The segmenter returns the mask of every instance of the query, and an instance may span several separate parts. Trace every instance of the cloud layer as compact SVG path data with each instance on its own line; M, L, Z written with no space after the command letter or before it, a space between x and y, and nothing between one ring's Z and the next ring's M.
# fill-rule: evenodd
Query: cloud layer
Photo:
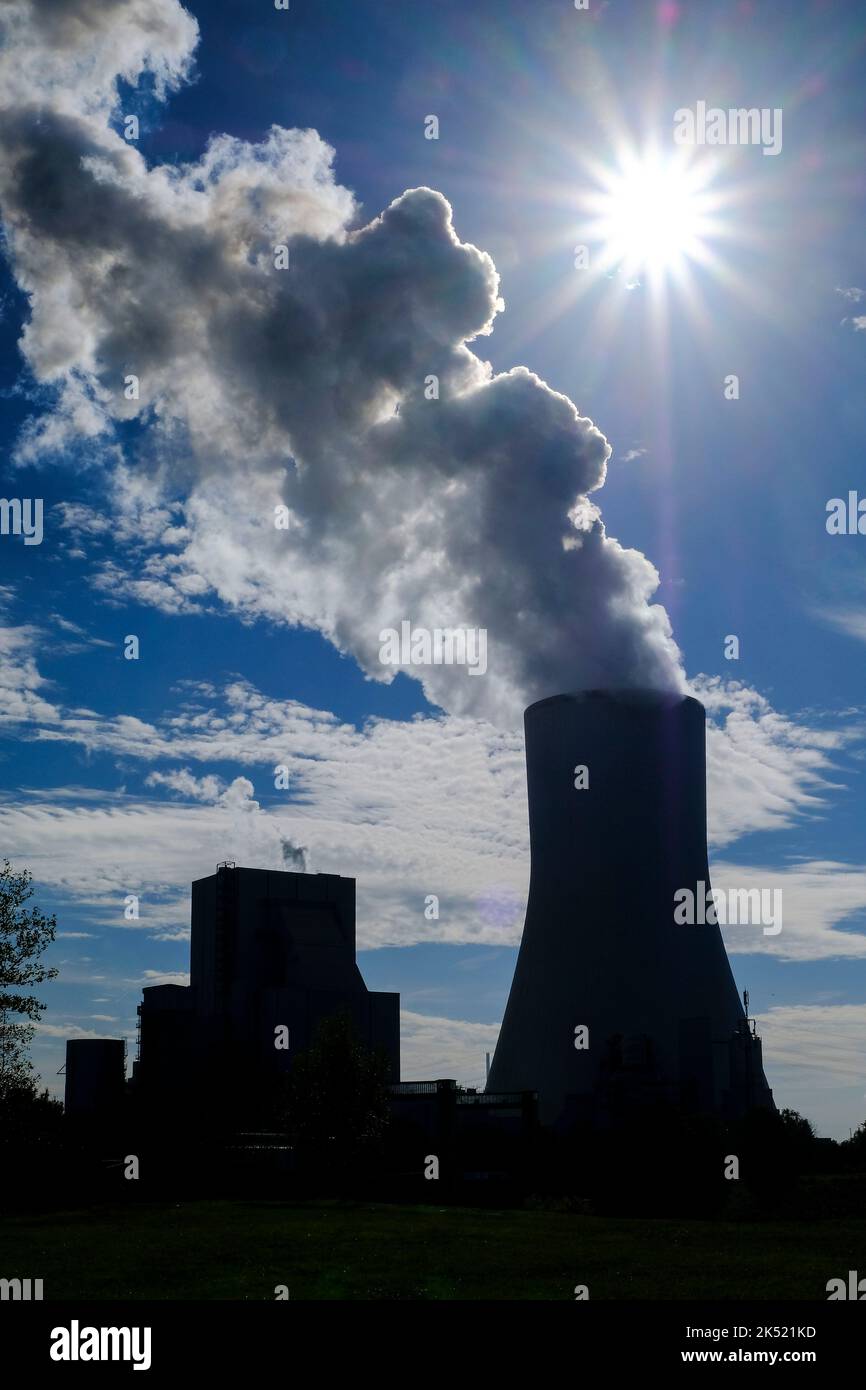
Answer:
M157 722L49 703L34 652L41 634L33 627L0 629L0 686L8 691L8 733L110 759L122 770L126 786L113 794L72 787L16 794L0 805L0 828L8 851L104 927L144 928L159 940L176 941L187 932L189 882L224 859L275 869L306 864L324 872L350 874L358 879L359 943L365 947L438 942L513 945L520 939L528 878L528 832L523 739L488 722L453 715L402 721L371 719L361 729L296 701L270 699L246 681L183 688ZM767 867L718 859L719 852L749 833L780 830L822 813L842 774L837 764L855 730L830 730L783 717L752 690L712 680L695 687L708 706L709 829L715 886L782 888L785 924L779 936L765 937L759 927L727 929L729 949L800 960L864 955L866 938L850 926L866 908L866 871L862 866L820 862ZM126 893L142 895L141 918L129 925L121 915ZM440 917L425 917L425 898L440 897Z

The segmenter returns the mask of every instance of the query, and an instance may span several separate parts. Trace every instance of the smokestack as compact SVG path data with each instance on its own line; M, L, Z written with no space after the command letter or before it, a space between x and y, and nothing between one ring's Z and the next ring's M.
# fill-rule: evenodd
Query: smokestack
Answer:
M759 1040L751 1036L717 925L677 925L674 918L676 890L710 888L706 840L705 713L697 699L652 690L593 691L544 698L525 711L531 855L530 889L523 936L507 1008L488 1079L490 1091L538 1090L540 1119L549 1125L579 1119L604 1126L636 1106L658 1100L733 1117L756 1105L773 1105L762 1067Z

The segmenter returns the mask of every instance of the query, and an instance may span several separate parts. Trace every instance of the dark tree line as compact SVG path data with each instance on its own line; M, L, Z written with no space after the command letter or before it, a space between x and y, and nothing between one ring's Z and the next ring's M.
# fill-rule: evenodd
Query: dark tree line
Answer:
M63 1106L39 1086L39 1080L27 1052L45 1006L33 992L33 987L55 978L58 972L42 963L43 952L55 940L56 918L42 913L32 901L32 875L28 870L16 871L6 859L0 869L0 1196L6 1201L13 1201L26 1190L41 1191L52 1181L62 1143Z
M33 897L32 874L27 870L15 871L6 858L0 871L0 1104L17 1103L37 1093L37 1078L27 1052L45 1005L31 992L31 987L55 978L58 971L45 965L41 959L45 949L55 941L56 918L43 913L29 901Z

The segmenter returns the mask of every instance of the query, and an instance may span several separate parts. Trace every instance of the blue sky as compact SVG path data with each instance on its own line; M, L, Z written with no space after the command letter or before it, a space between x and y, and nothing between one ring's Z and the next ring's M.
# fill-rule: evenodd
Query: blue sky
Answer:
M738 985L749 988L776 1097L840 1137L866 1115L866 858L864 854L866 535L827 535L827 499L865 491L864 16L857 4L696 4L438 3L304 3L120 4L115 28L86 0L58 0L50 26L21 1L5 45L7 126L0 192L8 236L2 286L3 496L44 498L44 543L3 536L2 841L15 864L28 864L61 932L34 1061L54 1087L66 1036L130 1036L141 986L187 971L188 884L224 858L279 867L285 842L306 849L310 868L357 877L362 970L369 986L402 992L405 1074L481 1082L510 985L528 877L521 734L512 709L624 661L602 622L557 581L553 611L541 601L545 538L519 529L535 488L581 476L610 536L654 565L685 675L707 704L713 882L782 886L786 924L778 939L735 928L726 937ZM673 111L697 103L783 110L784 148L773 158L754 145L702 149L699 164L715 205L702 259L656 273L574 269L574 246L588 239L585 198L628 149L673 152ZM487 439L522 391L533 421L489 494L466 465L463 506L439 486L452 467L393 382L427 353L462 382L489 362L489 383L523 364L551 390L509 378L470 438ZM460 606L501 640L503 680L379 678L365 616L419 617L404 602L433 575L444 624ZM373 247L346 271L346 241L408 190L427 187L451 204L455 244L441 233L441 201L414 202L408 233L393 219L381 232L406 252L406 276L384 302ZM286 225L305 318L269 314L250 270L262 253L249 224L258 215L264 232ZM319 478L298 504L306 545L281 559L261 531L292 456ZM72 191L52 203L23 178L22 148L60 151ZM400 400L408 439L381 443L368 411ZM573 454L560 458L558 400L566 395L585 421ZM313 335L355 293L360 307L333 350ZM512 566L533 619L518 636L506 632ZM62 144L74 122L110 170L95 174ZM657 625L636 645L648 671L673 660ZM441 342L414 318L416 305L443 304ZM603 488L599 484L589 419L611 447ZM497 532L475 547L473 509L485 502ZM116 383L139 366L143 399L124 405ZM139 115L140 139L118 152L127 115ZM306 141L268 137L272 126L318 132ZM123 921L125 894L141 897L140 921ZM381 377L361 405L365 362ZM424 919L424 897L440 896L440 920ZM140 638L139 660L123 659L127 633ZM290 767L289 790L274 788L275 765ZM726 635L740 638L739 660L724 659ZM233 136L205 168L209 140ZM438 535L446 562L425 570ZM624 585L628 561L604 551ZM739 400L723 395L729 373L739 377ZM423 138L429 114L439 117L439 139Z

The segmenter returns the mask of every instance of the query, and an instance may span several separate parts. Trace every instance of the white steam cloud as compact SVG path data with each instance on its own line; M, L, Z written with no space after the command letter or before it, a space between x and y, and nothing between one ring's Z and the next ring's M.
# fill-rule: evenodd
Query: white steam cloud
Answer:
M334 181L331 150L314 131L273 128L260 144L217 135L194 165L152 167L117 130L116 80L149 74L162 97L189 77L198 26L176 1L0 0L3 47L0 53L0 199L13 269L33 308L21 345L36 380L57 389L57 406L25 431L18 452L26 461L77 445L114 468L116 489L180 520L135 573L102 581L171 608L194 605L208 590L245 613L318 629L376 679L393 680L394 668L379 665L380 632L408 620L416 626L484 628L488 635L488 674L472 680L462 667L413 668L431 701L449 710L512 725L530 700L580 686L639 685L683 689L683 674L666 612L650 602L659 578L648 559L607 536L590 494L603 485L610 446L592 422L523 366L499 375L467 345L488 333L502 305L496 268L488 254L458 239L447 199L429 188L409 190L366 224L352 195ZM149 427L136 467L120 466L113 426L135 416ZM289 529L274 527L275 505L288 507ZM125 399L124 380L138 377L139 399ZM277 245L289 248L289 269L275 267ZM427 399L425 383L436 376L439 399Z

